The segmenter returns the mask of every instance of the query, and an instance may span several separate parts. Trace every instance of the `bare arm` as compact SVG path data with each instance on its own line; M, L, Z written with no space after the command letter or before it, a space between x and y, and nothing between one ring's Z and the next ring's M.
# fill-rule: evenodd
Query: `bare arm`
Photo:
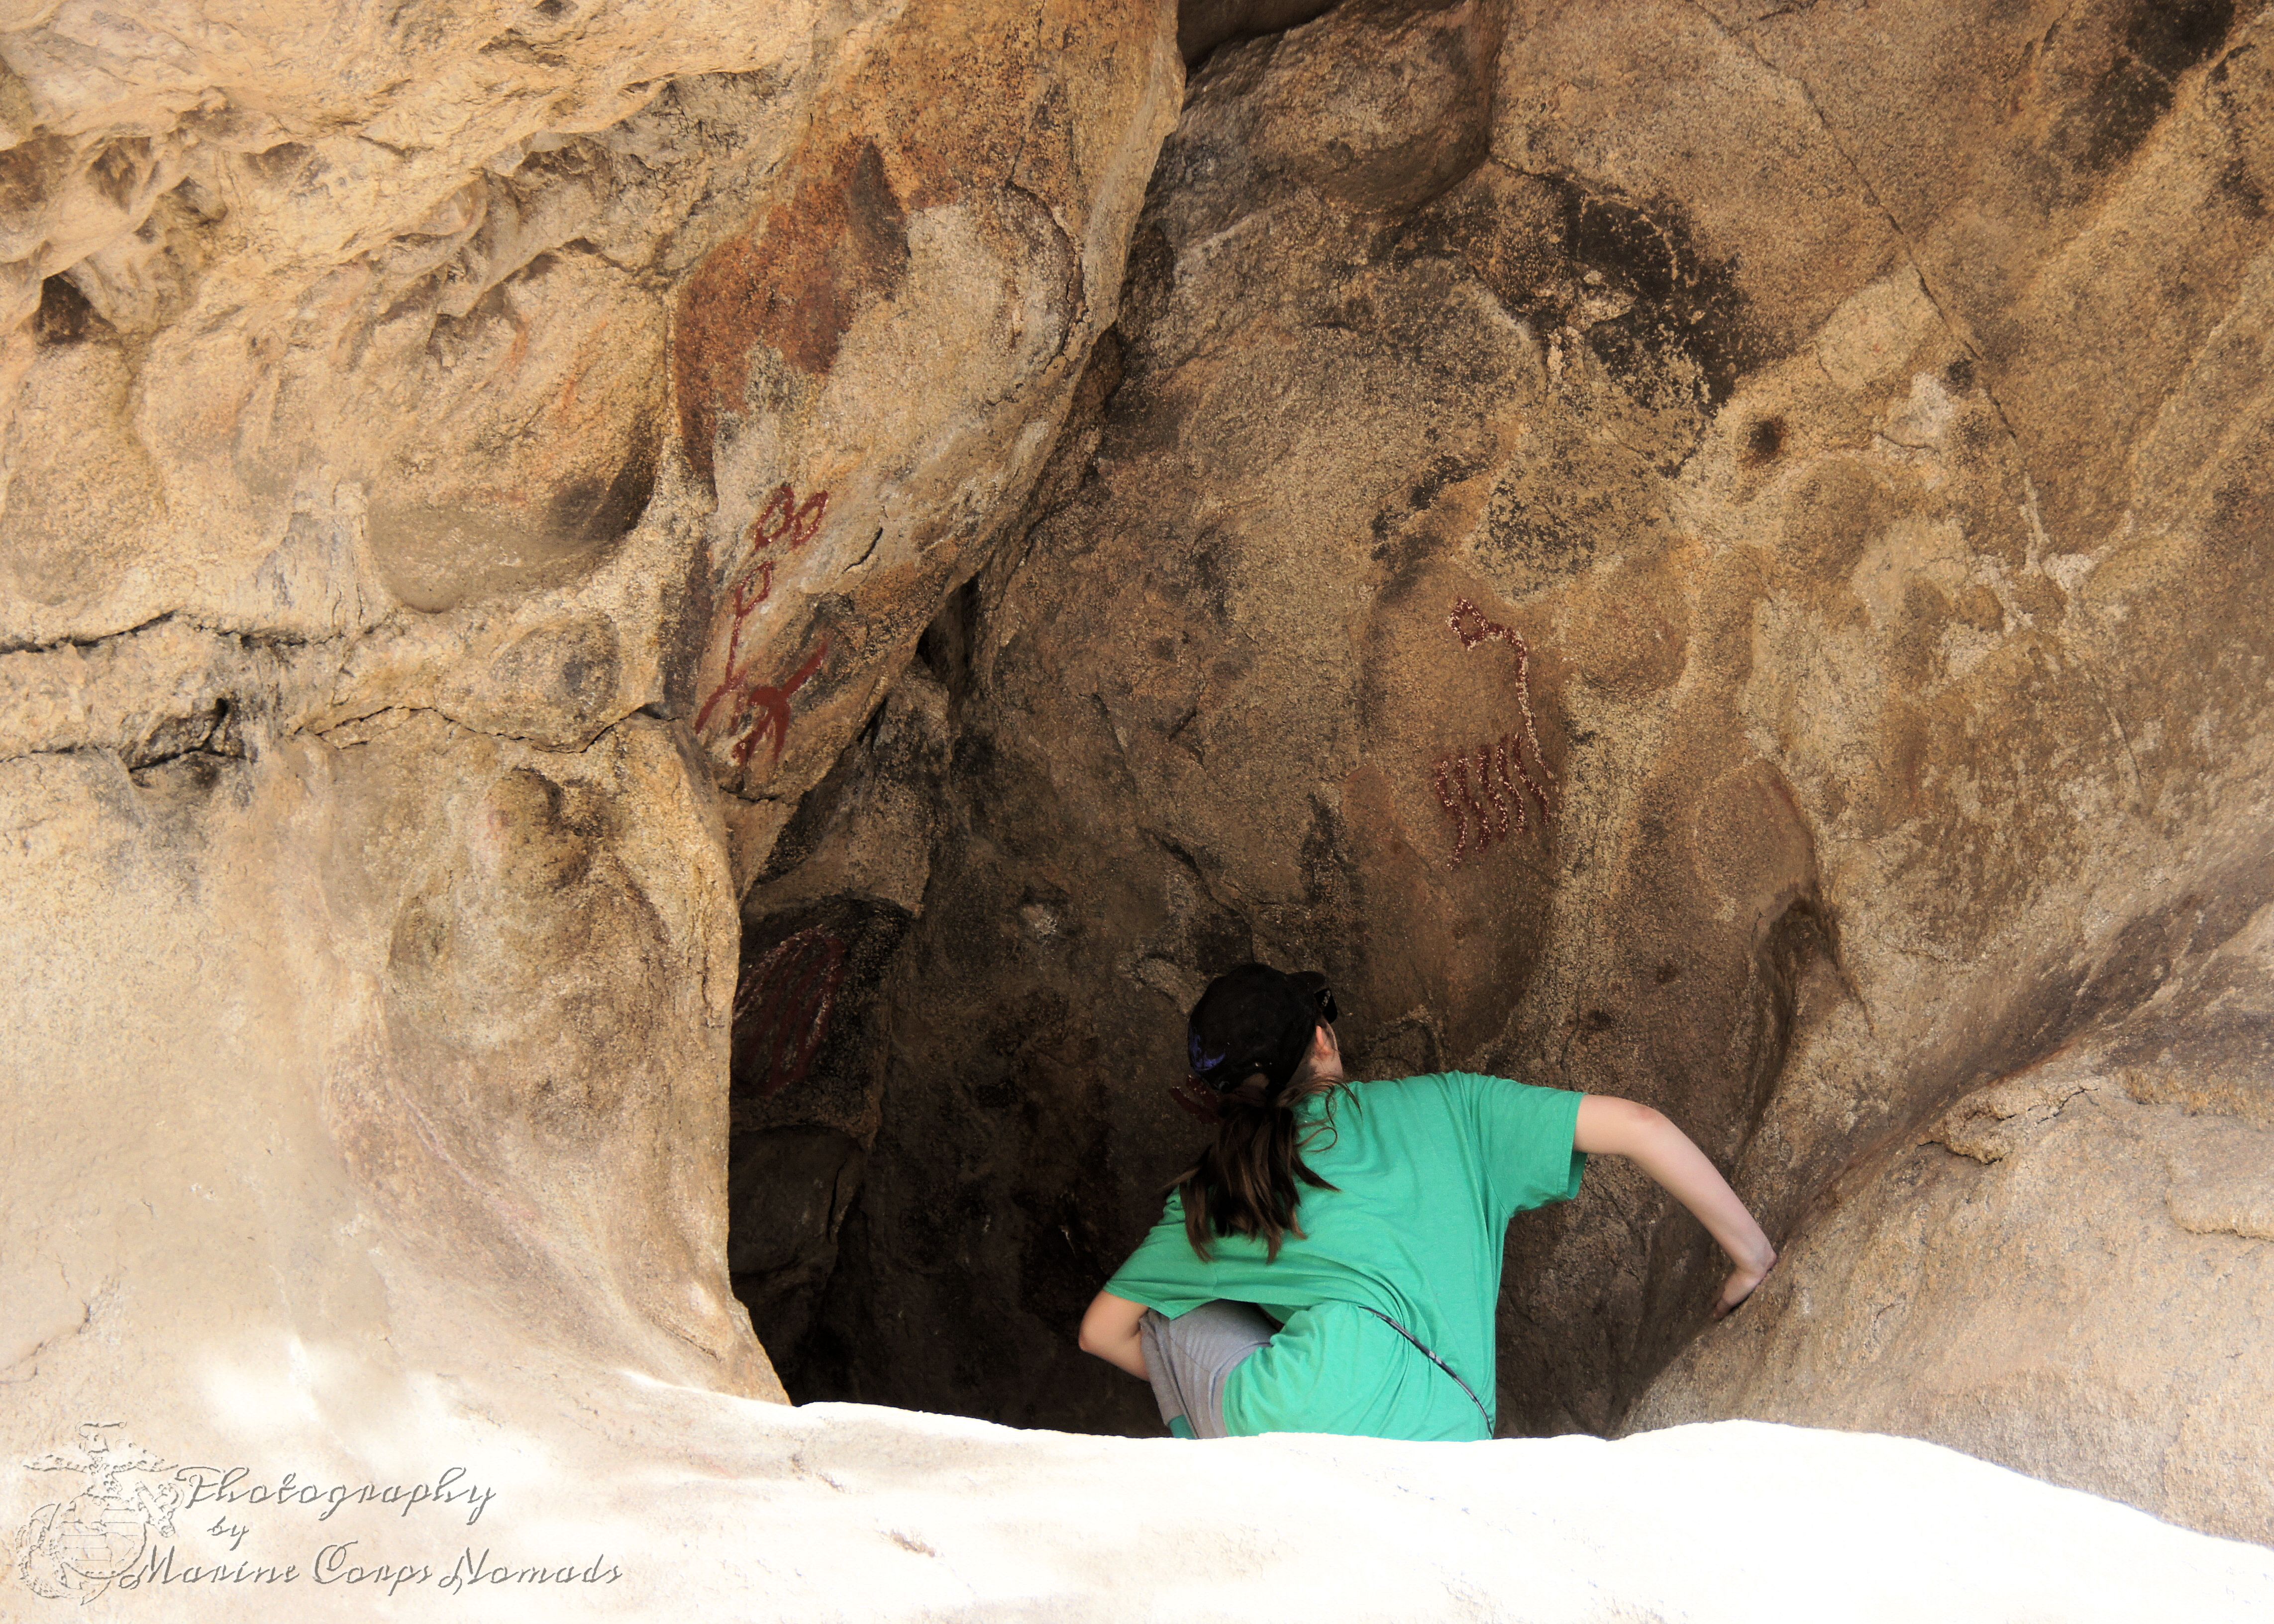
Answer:
M1081 1350L1103 1358L1141 1380L1148 1377L1139 1326L1147 1306L1101 1291L1085 1312L1077 1340Z
M1716 1320L1734 1310L1758 1286L1776 1260L1776 1252L1759 1226L1713 1164L1680 1128L1654 1109L1613 1096L1588 1095L1579 1104L1574 1145L1580 1152L1630 1156L1699 1220L1736 1264L1714 1306Z

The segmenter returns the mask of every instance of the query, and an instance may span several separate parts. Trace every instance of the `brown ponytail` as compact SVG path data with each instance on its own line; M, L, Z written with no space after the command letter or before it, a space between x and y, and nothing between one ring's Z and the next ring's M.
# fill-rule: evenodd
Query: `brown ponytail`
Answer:
M1269 1259L1276 1260L1286 1234L1305 1235L1297 1216L1302 1185L1330 1190L1337 1188L1309 1168L1303 1156L1305 1132L1297 1121L1296 1103L1319 1090L1301 1076L1276 1089L1259 1073L1221 1098L1216 1139L1173 1185L1182 1198L1187 1237L1197 1257L1209 1258L1215 1237L1234 1235L1263 1237Z
M1182 1199L1187 1237L1197 1257L1209 1258L1215 1237L1235 1235L1263 1238L1274 1261L1287 1234L1304 1235L1296 1215L1302 1188L1335 1189L1303 1159L1309 1131L1298 1124L1297 1107L1307 1098L1332 1091L1342 1080L1338 1062L1321 1071L1317 1056L1337 1053L1329 1034L1338 1009L1323 974L1307 971L1291 975L1261 963L1247 963L1221 974L1206 988L1187 1019L1188 1076L1170 1092L1180 1105L1215 1125L1215 1141L1172 1185Z

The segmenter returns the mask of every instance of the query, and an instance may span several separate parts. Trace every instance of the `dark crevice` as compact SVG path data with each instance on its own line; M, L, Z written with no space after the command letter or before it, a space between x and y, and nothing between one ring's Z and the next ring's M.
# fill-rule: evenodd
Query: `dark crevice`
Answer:
M238 727L239 709L229 697L220 697L201 711L165 721L137 745L121 754L130 773L139 773L193 755L218 760L244 760L247 752Z
M1744 1091L1740 1145L1750 1145L1758 1135L1785 1070L1797 1026L1803 986L1811 966L1819 962L1837 971L1837 929L1827 911L1813 894L1795 898L1766 926L1752 956L1746 1002L1746 1033L1742 1066Z
M1220 47L1280 33L1315 19L1334 9L1339 0L1182 0L1178 10L1178 46L1190 73L1195 78L1207 57Z
M980 576L975 575L954 591L918 638L915 657L948 692L953 718L972 687L980 604Z
M26 639L0 639L0 656L25 653L38 654L70 648L84 650L122 639L129 638L176 619L176 611L168 611L131 627L114 632L86 636L65 636L45 642Z
M31 323L34 341L43 346L67 344L113 335L111 327L99 315L66 274L48 276L42 284L41 299Z

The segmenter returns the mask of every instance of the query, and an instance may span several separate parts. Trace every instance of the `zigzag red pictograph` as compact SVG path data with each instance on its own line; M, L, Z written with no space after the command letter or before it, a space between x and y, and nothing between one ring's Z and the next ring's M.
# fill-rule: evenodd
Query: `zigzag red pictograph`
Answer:
M1455 824L1457 837L1450 861L1456 868L1472 849L1480 853L1493 842L1525 830L1529 821L1526 795L1538 806L1542 833L1556 812L1545 785L1555 779L1541 754L1529 692L1529 644L1510 627L1487 619L1473 601L1463 596L1454 600L1448 624L1467 650L1487 642L1502 642L1513 650L1517 662L1517 694L1522 727L1438 759L1434 767L1434 786L1440 802ZM1535 779L1524 757L1527 747L1540 778ZM1472 822L1476 834L1472 849L1470 837Z

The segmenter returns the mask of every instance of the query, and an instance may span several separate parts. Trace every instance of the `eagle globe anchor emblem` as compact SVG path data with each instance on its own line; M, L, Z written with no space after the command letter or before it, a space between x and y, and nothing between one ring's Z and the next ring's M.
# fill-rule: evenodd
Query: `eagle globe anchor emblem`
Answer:
M85 1482L72 1499L41 1506L29 1519L18 1539L17 1571L25 1584L41 1597L92 1601L142 1560L153 1533L170 1537L183 1491L174 1483L127 1482L127 1475L163 1470L167 1464L123 1438L115 1442L105 1434L119 1423L81 1424L79 1450L43 1455L23 1462L28 1470L76 1471L85 1474Z

